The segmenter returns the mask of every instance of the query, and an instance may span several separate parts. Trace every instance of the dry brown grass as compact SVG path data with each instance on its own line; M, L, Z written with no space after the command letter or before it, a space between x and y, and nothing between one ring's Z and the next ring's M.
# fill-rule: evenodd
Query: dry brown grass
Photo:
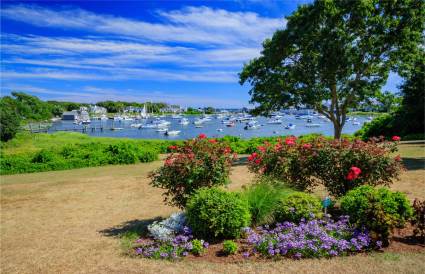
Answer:
M129 258L121 254L118 238L110 236L136 225L142 225L159 216L165 216L176 210L162 204L161 191L149 186L147 176L148 172L161 164L161 162L128 166L113 166L32 174L1 176L1 273L218 273L280 273L284 272L313 273L425 273L425 253L407 253L399 254L391 253L364 255L342 258L315 260L263 262L236 264L220 264L186 261L175 263L142 259ZM405 173L401 181L395 184L392 188L407 192L411 198L416 197L425 198L425 170L417 166ZM252 176L244 166L236 166L233 171L231 189L236 189L250 182ZM425 158L424 145L403 147L402 156L409 156L416 161Z

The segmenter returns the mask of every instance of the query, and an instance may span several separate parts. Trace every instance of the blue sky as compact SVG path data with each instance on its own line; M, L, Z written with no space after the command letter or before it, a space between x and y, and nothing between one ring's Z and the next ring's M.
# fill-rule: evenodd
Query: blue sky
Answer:
M260 54L262 40L271 36L274 31L285 27L285 16L290 14L301 4L308 1L287 0L277 1L259 1L252 1L108 1L80 1L74 2L54 1L7 1L2 3L1 12L1 73L1 92L3 96L14 90L24 91L44 99L86 102L94 102L104 100L159 101L187 106L238 107L249 106L248 86L239 86L237 75L245 62ZM396 91L401 79L392 73L384 90Z

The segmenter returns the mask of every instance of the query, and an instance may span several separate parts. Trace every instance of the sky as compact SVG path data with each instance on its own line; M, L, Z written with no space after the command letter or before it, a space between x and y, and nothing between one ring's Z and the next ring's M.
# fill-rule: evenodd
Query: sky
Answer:
M285 28L286 22L285 17L295 11L297 6L311 0L252 1L156 1L1 1L1 96L8 95L12 91L22 91L39 97L44 100L72 101L93 103L99 101L108 100L165 102L182 106L232 108L249 107L249 85L239 86L238 74L246 62L260 54L262 42L277 30ZM401 80L397 75L391 74L384 89L396 92Z

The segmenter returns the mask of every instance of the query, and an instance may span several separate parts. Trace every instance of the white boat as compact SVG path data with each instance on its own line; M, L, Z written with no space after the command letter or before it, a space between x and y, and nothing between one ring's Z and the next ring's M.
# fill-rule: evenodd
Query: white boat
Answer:
M179 122L180 125L188 125L189 124L189 120L186 118L182 118Z
M284 122L280 119L273 119L271 120L270 120L266 123L269 124L281 124Z
M164 132L168 131L168 128L159 128L155 131L158 132Z
M121 120L126 121L133 121L134 119L132 117L126 116L121 117L124 118Z
M372 115L371 117L370 115L368 118L367 116L367 121L372 121L373 119Z
M251 124L247 123L249 124L245 125L244 129L246 130L250 130L259 129L260 127L260 125L258 124Z
M196 119L193 123L196 125L201 125L205 122L204 119Z
M224 130L222 128L218 128L217 130L218 132L222 132Z
M173 119L180 119L183 117L181 115L177 115L175 114L170 117Z
M110 130L114 131L115 130L122 130L125 128L116 127L111 128Z
M101 114L100 120L108 120L108 119L107 115L103 114L102 116Z
M310 123L305 125L307 127L319 127L322 125L318 124Z
M144 124L138 123L134 123L130 125L130 127L135 128L139 128Z
M113 120L116 121L121 121L124 119L120 116L114 116Z
M203 124L198 124L194 126L197 128L203 128Z
M352 125L360 125L360 122L356 121L354 121L353 120Z
M234 127L236 125L235 122L231 122L225 125L228 127Z
M143 108L140 113L140 117L143 119L149 118L148 117L147 111L146 109L146 105L144 104Z
M87 125L91 123L91 120L89 119L85 119L87 120L82 120L81 122L83 125Z
M292 129L290 130L295 129L296 125L295 125L291 123L289 124L286 126L285 125L285 129Z
M180 134L181 131L177 130L174 130L170 131L166 130L164 134L164 135L169 136L175 136L179 134Z

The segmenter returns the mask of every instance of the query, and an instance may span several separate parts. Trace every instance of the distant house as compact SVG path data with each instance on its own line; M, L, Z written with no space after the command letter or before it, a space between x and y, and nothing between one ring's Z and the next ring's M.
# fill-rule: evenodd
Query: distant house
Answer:
M62 116L62 120L77 120L79 117L78 111L74 110L72 111L68 111L63 113Z
M90 112L96 114L105 114L107 113L107 109L104 107L99 106L95 105L91 105L89 111Z

